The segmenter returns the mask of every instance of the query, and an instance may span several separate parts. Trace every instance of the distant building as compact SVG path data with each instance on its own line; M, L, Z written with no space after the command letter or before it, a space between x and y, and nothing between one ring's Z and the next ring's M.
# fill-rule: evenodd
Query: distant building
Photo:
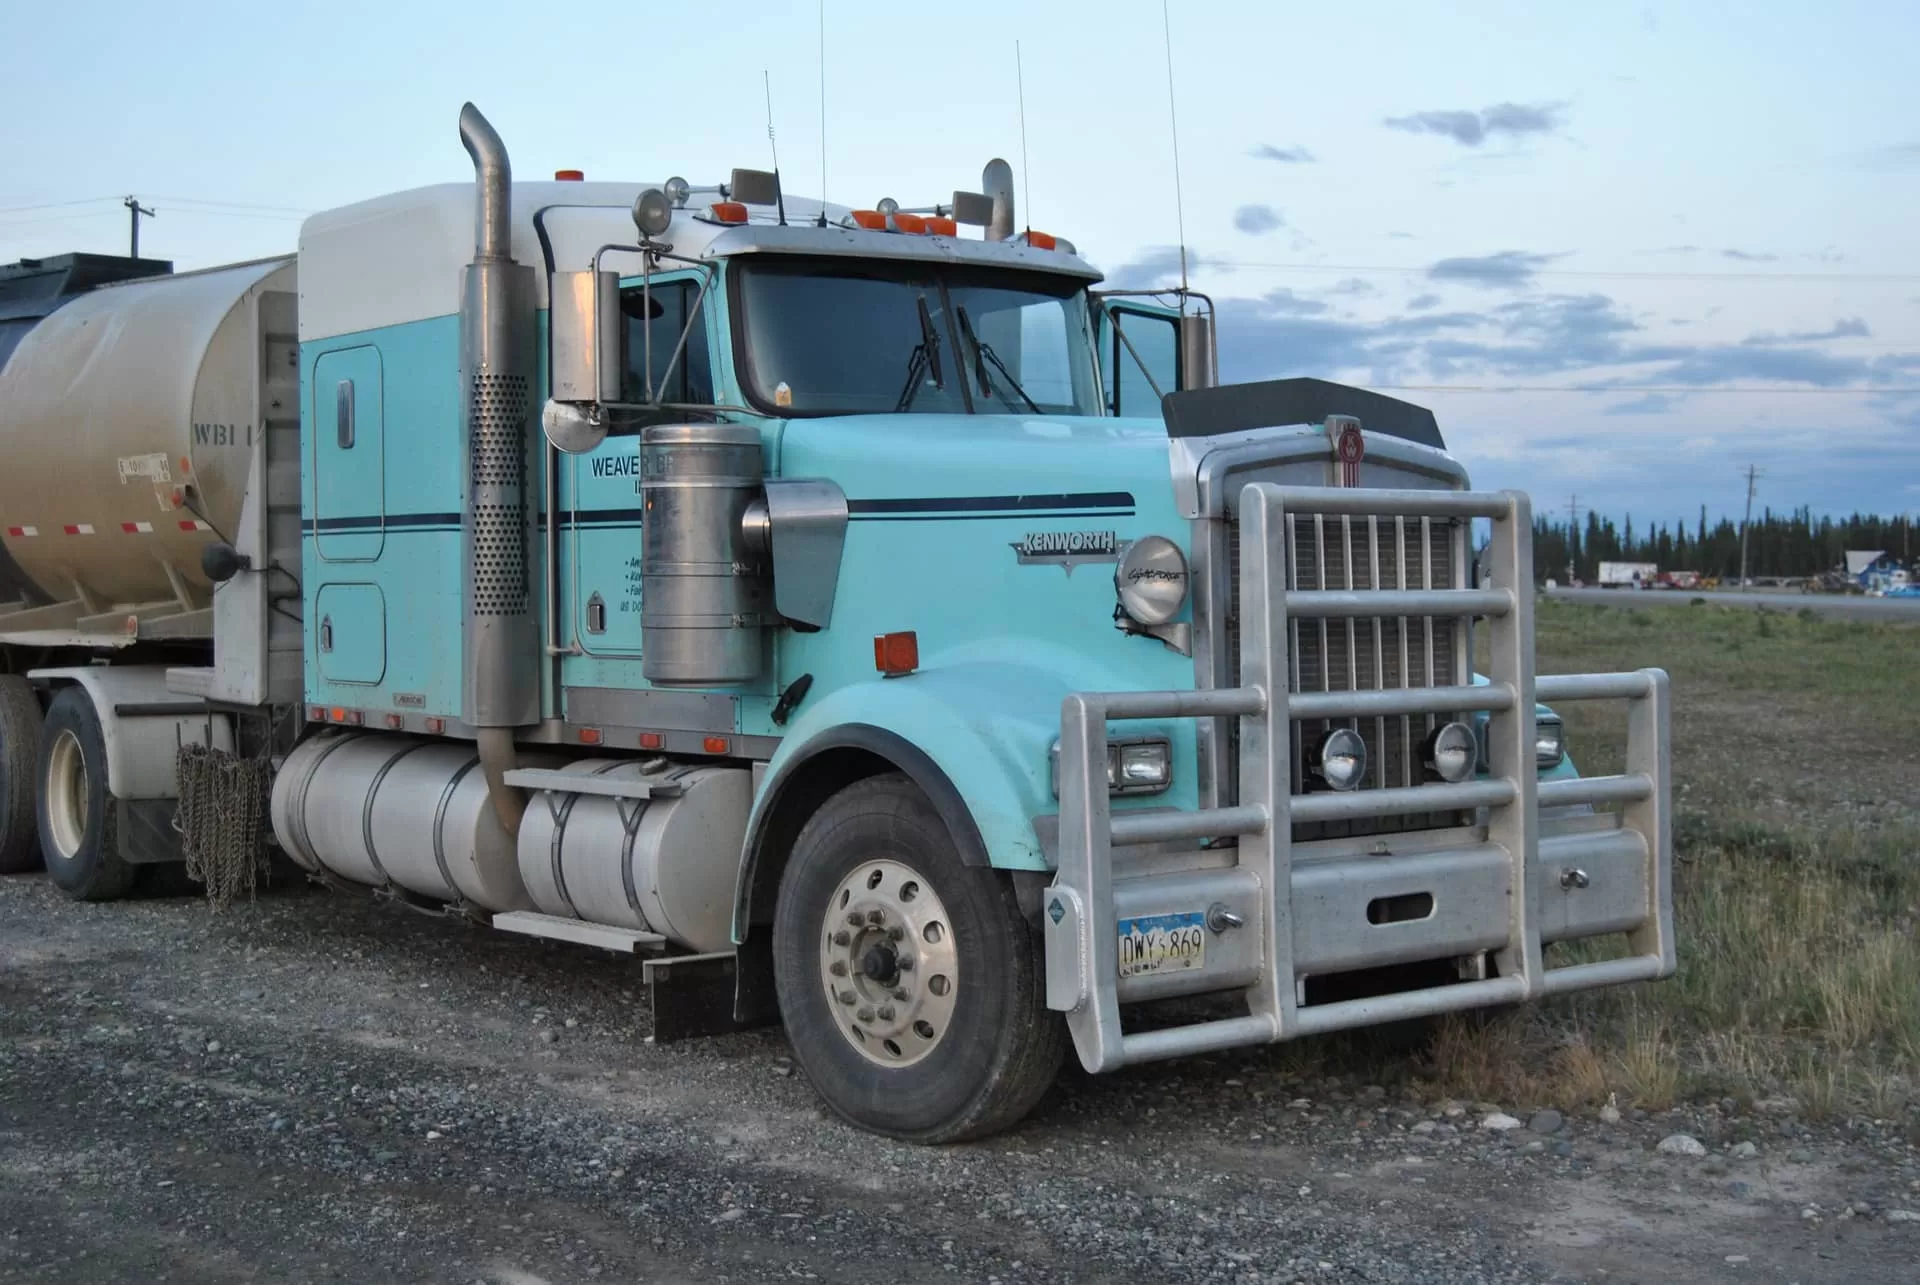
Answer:
M1893 556L1883 551L1847 551L1845 555L1847 577L1867 593L1884 593L1892 589L1906 587L1910 581L1909 573Z

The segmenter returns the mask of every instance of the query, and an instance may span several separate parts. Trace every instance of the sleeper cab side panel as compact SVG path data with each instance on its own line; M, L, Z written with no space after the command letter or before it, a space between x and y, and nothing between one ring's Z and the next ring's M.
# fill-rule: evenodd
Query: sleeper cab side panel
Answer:
M460 437L458 317L449 316L315 341L302 345L303 570L308 702L373 711L402 710L458 718L462 712L460 534L466 452ZM354 380L352 446L342 447L339 383ZM377 603L382 619L377 676L368 628L357 622ZM321 652L321 621L332 616L334 653ZM377 590L375 597L340 590Z

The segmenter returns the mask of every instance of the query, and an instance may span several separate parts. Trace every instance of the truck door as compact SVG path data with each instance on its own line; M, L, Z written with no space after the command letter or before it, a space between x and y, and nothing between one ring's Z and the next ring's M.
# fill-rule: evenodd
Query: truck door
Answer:
M384 441L382 367L379 349L369 345L324 352L316 359L310 384L311 506L316 551L324 562L370 562L379 559L384 546Z
M1177 310L1140 301L1096 297L1096 335L1108 413L1114 415L1157 416L1162 395L1188 386L1182 380Z

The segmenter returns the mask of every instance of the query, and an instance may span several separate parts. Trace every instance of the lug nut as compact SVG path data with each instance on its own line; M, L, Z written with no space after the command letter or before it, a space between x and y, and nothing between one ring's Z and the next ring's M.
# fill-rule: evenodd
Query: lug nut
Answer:
M896 969L901 972L911 971L914 962L910 956L901 955L896 958Z
M850 990L844 990L837 993L837 998L840 1003L844 1005L852 1005L855 1001L856 997L854 992Z
M902 928L894 926L887 929L887 935L890 940L898 941L902 939L904 935Z
M843 977L847 975L847 964L843 961L836 960L830 963L829 970L832 976Z
M848 924L853 927L859 927L863 925L865 921L864 917L859 911L849 912L847 919Z
M844 929L836 932L831 939L836 946L844 947L850 944L851 938L850 934Z
M875 925L879 925L884 923L885 916L883 911L876 909L868 912L866 917L868 922Z
M863 1023L870 1023L874 1020L875 1016L874 1010L870 1008L860 1008L856 1015L859 1021Z
M895 1016L895 1009L890 1005L886 1005L878 1008L878 1016L880 1020L890 1022L894 1020Z
M903 987L892 990L891 995L895 1000L904 1001L909 998L909 992Z

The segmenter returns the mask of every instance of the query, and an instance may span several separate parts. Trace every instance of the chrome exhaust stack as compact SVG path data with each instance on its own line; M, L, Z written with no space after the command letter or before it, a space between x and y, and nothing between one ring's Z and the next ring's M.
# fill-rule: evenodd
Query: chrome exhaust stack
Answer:
M462 523L462 665L464 676L462 721L480 730L478 746L497 813L510 833L516 832L524 798L500 780L513 762L512 728L539 722L540 648L529 575L528 426L532 404L533 268L515 263L511 255L511 169L504 143L480 111L469 102L460 114L460 138L474 164L476 190L475 257L463 271L461 319L463 422L468 468Z

